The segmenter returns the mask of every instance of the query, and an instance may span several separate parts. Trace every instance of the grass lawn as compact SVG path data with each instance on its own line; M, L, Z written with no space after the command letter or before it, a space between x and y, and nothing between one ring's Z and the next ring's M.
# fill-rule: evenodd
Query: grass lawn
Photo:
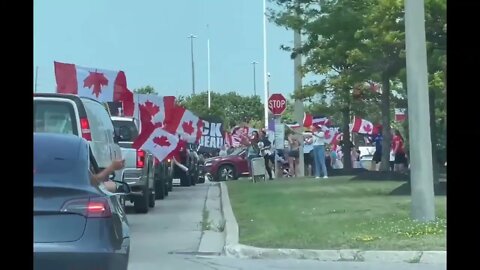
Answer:
M438 220L434 223L424 224L415 222L409 219L411 200L410 196L398 196L388 194L393 190L405 184L405 182L383 181L351 181L349 176L339 176L320 181L315 179L278 180L253 184L245 180L227 182L231 203L239 225L241 243L259 247L282 248L331 249L397 250L446 250L446 196L436 196L436 211Z

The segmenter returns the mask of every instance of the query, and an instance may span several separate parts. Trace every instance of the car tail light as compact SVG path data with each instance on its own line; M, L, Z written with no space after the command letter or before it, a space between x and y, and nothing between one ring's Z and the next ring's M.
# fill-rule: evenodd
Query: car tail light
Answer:
M61 212L75 213L83 215L89 218L98 218L111 217L112 213L108 201L108 199L99 197L101 198L89 198L72 200L66 202L62 208Z
M142 168L144 167L145 157L145 151L138 149L137 150L137 168Z
M82 118L80 119L81 129L82 137L87 140L90 141L92 141L91 133L88 119L86 118Z

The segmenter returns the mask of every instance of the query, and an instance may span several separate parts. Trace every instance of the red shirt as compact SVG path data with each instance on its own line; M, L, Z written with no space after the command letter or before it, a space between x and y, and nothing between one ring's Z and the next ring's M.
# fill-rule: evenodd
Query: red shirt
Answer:
M396 134L393 138L393 147L394 153L404 153L404 143L401 137L397 135Z

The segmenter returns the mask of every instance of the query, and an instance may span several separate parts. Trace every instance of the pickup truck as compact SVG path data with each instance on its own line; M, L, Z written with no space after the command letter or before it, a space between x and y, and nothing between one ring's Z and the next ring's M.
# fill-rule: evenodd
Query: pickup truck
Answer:
M148 207L155 207L155 199L164 199L172 189L171 167L169 161L157 162L155 158L152 154L139 149L132 148L132 145L139 133L137 126L133 118L125 117L112 116L112 121L115 129L115 133L119 135L118 142L121 148L122 154L125 160L125 166L121 174L115 174L115 180L123 181L129 184L132 196L126 199L134 203L134 207L136 212L144 213L148 212Z

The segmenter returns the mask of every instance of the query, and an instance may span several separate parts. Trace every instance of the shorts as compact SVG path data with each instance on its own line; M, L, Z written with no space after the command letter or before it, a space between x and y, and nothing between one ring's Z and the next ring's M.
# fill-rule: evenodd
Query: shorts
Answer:
M375 151L374 156L373 154L373 158L372 160L377 163L377 164L381 162L381 157L382 153L378 151Z
M309 165L313 164L312 152L311 154L311 152L309 153L304 153L304 163L305 165Z
M396 153L395 155L395 159L394 163L397 164L407 164L407 161L405 153Z
M288 155L290 156L288 157L299 158L299 150L293 150L289 151Z

